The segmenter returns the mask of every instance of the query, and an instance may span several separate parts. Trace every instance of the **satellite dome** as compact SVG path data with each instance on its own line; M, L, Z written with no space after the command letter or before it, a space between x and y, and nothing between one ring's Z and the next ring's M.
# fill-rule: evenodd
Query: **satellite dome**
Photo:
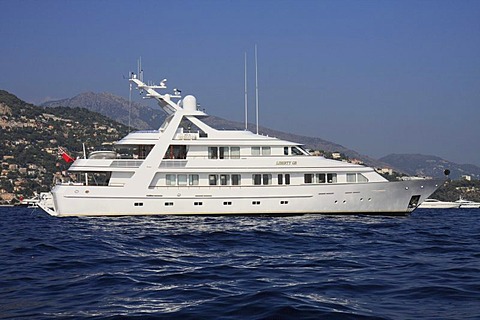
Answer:
M188 95L184 97L183 102L183 106L184 110L191 111L195 111L197 110L197 106L196 99L193 95Z

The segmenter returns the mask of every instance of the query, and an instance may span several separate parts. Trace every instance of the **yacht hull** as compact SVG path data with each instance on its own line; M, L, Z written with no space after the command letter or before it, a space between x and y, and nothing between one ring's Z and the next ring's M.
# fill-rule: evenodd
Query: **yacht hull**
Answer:
M274 185L258 187L254 186L215 186L193 187L166 187L150 189L115 187L60 185L55 186L49 199L40 202L38 206L53 216L118 216L141 215L227 215L231 214L250 215L332 214L366 214L389 215L406 215L415 210L417 206L436 190L442 182L437 180L411 180L409 181L342 184L288 186L278 186Z

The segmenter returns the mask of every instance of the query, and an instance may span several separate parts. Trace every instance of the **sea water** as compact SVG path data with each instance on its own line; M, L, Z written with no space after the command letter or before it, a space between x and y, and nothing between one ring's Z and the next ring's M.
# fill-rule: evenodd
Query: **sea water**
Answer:
M0 213L0 319L33 319L147 319L151 318L186 319L480 319L480 209L418 209L408 217L334 216L311 215L282 217L256 216L173 216L94 218L54 218L38 209L2 207Z

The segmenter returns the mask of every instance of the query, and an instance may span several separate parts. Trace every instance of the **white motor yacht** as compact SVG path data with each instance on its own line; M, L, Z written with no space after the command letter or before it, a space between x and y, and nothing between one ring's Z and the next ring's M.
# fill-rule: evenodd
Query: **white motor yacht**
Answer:
M116 143L116 149L129 148L135 150L135 156L127 159L122 152L98 152L85 159L76 159L69 168L69 174L73 180L56 183L50 194L42 197L39 206L52 216L113 216L136 215L203 215L207 214L226 215L233 214L280 215L303 214L381 214L404 215L410 213L444 182L439 180L425 179L389 182L372 168L311 155L300 144L246 131L216 130L202 121L206 114L197 108L196 98L190 94L182 98L177 90L172 94L159 92L167 87L164 80L160 85L148 85L133 73L129 81L150 98L154 98L167 114L167 118L158 130L132 132Z
M468 209L476 208L480 208L480 203L463 199L460 196L460 199L454 202L460 205L458 206L461 208L470 208Z
M459 208L460 204L455 202L439 201L441 200L433 199L427 199L419 205L419 208L425 208L442 209L455 208Z

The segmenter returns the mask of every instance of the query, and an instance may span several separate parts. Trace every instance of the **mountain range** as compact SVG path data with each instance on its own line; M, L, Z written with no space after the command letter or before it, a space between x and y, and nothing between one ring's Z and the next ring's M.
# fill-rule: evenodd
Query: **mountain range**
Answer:
M259 133L264 135L273 136L284 140L293 141L304 144L307 148L329 152L339 152L351 159L358 159L370 166L377 167L388 167L405 174L422 176L443 177L444 169L449 169L451 173L450 177L455 179L465 175L469 175L476 179L480 178L480 167L468 164L459 164L445 160L437 156L416 154L391 154L380 159L374 159L338 144L316 137L308 137L275 130L260 126ZM158 129L166 117L162 110L153 108L129 101L121 97L116 96L110 93L101 93L85 92L72 98L47 102L41 105L45 107L57 107L61 106L73 108L78 107L87 109L104 115L120 123L139 129ZM209 116L203 120L211 126L218 129L226 129L243 130L245 124L213 116ZM249 124L249 128L253 128L254 124Z

